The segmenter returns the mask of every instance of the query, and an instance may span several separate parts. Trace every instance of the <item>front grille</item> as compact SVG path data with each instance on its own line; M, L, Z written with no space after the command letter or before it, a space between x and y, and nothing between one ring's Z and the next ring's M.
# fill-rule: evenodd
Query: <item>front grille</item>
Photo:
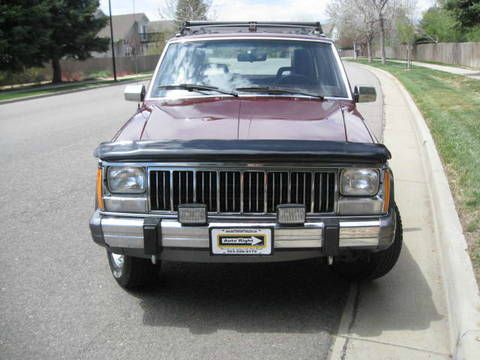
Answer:
M335 170L315 171L298 171L276 170L261 171L239 170L150 170L150 193L151 209L157 211L177 211L179 204L201 203L207 205L207 212L216 213L259 214L270 213L275 213L278 204L304 204L308 213L330 213L334 212L335 196L335 184L336 174Z
M207 205L207 211L212 212L216 211L217 207L217 173L214 171L196 171L196 191L197 197L196 202Z

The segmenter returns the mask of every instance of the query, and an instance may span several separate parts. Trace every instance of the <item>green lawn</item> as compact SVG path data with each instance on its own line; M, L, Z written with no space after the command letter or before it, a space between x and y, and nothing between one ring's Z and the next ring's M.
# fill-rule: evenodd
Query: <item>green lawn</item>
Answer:
M37 96L48 94L52 94L69 90L85 88L89 88L95 86L95 84L90 83L86 84L82 82L73 84L54 86L39 86L37 87L33 86L29 88L25 89L17 90L8 90L0 91L0 101L7 100ZM99 82L97 85L104 84L109 82Z
M83 81L68 83L64 83L56 85L35 85L20 89L10 90L4 90L0 91L0 103L3 101L15 99L19 99L50 94L60 93L71 90L92 88L104 85L114 84L115 82L111 80L100 79L96 80ZM142 80L151 77L151 73L145 73L134 79ZM132 81L131 77L118 79L117 83Z
M376 61L371 64L363 60L358 61L385 70L397 77L411 94L429 126L449 177L450 186L455 196L457 206L470 247L472 257L478 278L480 274L480 81L439 71L414 66L412 70L407 71L404 64L389 62L385 65Z

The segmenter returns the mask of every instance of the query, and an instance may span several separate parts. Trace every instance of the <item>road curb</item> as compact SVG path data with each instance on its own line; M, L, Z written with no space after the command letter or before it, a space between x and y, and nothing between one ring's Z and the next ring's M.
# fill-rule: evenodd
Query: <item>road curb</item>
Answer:
M421 149L421 156L424 168L428 171L427 175L430 180L429 188L435 233L441 254L440 261L447 299L450 334L453 358L469 360L480 359L480 298L467 245L448 182L441 160L430 132L422 115L411 96L398 79L386 71L369 67L370 71L379 73L392 79L399 87L414 117L417 140Z
M91 90L98 89L111 86L117 86L133 82L139 81L143 81L149 78L151 75L150 76L143 78L144 77L134 78L127 80L120 81L117 83L102 84L102 85L88 87L73 89L47 94L37 95L26 97L0 101L0 105L7 104L24 101L33 100L44 98L61 95Z
M349 334L355 320L356 305L358 301L359 287L359 283L352 283L350 287L344 310L340 322L337 332L330 346L327 356L327 360L345 360L347 353L350 339ZM339 334L345 334L343 335L337 335Z

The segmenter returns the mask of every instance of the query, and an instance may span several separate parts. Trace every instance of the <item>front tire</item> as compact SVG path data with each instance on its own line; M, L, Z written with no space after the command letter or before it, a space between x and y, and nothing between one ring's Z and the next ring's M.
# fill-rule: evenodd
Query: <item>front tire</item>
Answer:
M113 276L119 285L125 289L139 288L152 283L156 276L158 269L156 265L153 265L149 259L138 258L114 253L107 249L107 256L110 268Z
M334 271L338 273L343 277L349 280L356 281L367 281L379 278L387 274L394 266L397 262L401 251L403 240L403 234L402 223L399 211L396 204L394 208L396 222L394 238L393 244L387 249L361 257L351 262L341 261L335 262L332 266Z

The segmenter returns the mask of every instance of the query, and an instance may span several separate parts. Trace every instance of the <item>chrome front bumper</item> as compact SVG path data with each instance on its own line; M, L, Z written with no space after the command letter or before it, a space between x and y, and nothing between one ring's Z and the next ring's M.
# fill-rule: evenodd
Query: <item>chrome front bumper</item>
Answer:
M338 255L342 251L349 249L364 249L374 251L386 248L393 242L395 228L394 213L379 217L340 217L320 219L307 222L302 226L281 226L274 221L244 220L215 220L204 226L183 226L175 219L163 219L159 220L157 239L160 257L168 260L168 254L177 253L173 260L195 261L195 257L188 256L182 260L181 250L196 250L203 251L203 256L197 261L208 261L210 252L209 228L218 227L272 227L274 236L274 255L286 251L299 251L306 254L310 252L316 256ZM94 241L99 244L110 248L139 256L147 257L154 254L147 254L145 243L145 218L139 217L115 216L102 214L96 210L90 221L90 227ZM335 240L325 228L330 227L333 221L336 227Z

